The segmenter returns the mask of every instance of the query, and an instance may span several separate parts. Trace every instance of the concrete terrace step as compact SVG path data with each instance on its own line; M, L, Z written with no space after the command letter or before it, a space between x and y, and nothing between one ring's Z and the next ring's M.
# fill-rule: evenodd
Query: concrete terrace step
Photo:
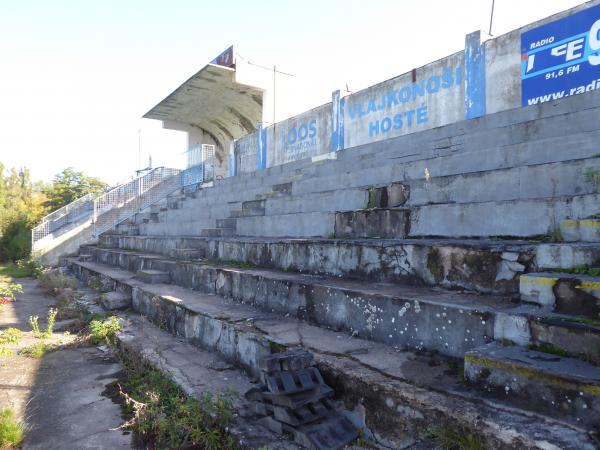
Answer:
M173 381L188 395L198 400L202 401L206 393L213 394L227 392L233 393L232 404L236 414L228 430L242 444L251 448L267 447L274 450L294 450L297 446L272 433L259 424L251 410L251 406L243 398L244 392L254 386L247 374L228 363L216 354L199 348L160 329L147 320L132 312L123 312L118 314L123 328L116 336L118 348L121 352L138 357L151 367L161 372Z
M132 291L134 309L174 333L243 367L251 374L257 375L257 361L277 348L281 350L300 347L311 350L326 382L334 388L338 398L348 407L362 409L367 426L391 448L403 448L411 445L430 428L439 425L440 421L462 427L484 437L487 448L503 449L516 448L546 449L550 444L563 449L593 449L594 445L583 429L545 417L513 409L498 402L483 402L461 384L455 375L447 371L448 361L434 354L400 352L384 345L354 338L288 318L262 311L247 305L240 305L214 295L207 295L170 285L149 285L134 279L134 273L97 264L71 260L70 265L80 279L85 280L92 276L108 277L123 288L127 287Z
M465 378L495 396L505 399L510 398L512 403L555 416L562 416L576 423L580 423L591 429L600 429L600 369L583 361L531 350L516 346L504 346L495 342L469 352L465 356Z
M582 241L591 242L600 242L600 219L591 219L573 220L570 219L561 221L560 226L561 236L568 242Z
M461 357L465 351L492 340L509 340L522 345L551 345L591 361L599 362L600 328L590 324L573 322L573 318L557 315L532 305L520 305L498 296L483 296L456 292L383 283L372 283L278 271L237 267L200 261L190 262L166 259L158 255L144 254L121 250L97 249L90 247L89 251L96 261L135 271L142 267L153 268L169 273L174 284L224 296L239 302L252 304L264 309L301 318L316 324L353 333L365 338L398 346L436 350L452 356Z
M541 272L521 275L520 280L520 293L523 300L536 303L550 308L555 311L566 314L583 315L595 319L600 323L600 277L560 272Z
M214 260L235 261L262 267L325 275L365 279L373 281L389 281L413 284L437 285L454 289L463 289L487 293L515 294L519 292L519 274L543 269L570 268L600 264L600 244L547 244L536 242L510 240L424 239L377 240L373 239L327 239L243 238L205 238L190 236L113 236L105 235L100 237L100 246L110 248L122 248L171 256L171 251L180 248L196 249L202 253L191 259L204 258Z

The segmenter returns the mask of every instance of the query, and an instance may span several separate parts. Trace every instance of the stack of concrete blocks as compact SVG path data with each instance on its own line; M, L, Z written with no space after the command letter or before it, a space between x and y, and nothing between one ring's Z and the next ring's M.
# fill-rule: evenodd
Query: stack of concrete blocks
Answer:
M318 368L314 367L312 354L304 350L294 350L267 357L260 361L262 386L246 392L246 398L254 402L257 414L265 417L261 420L268 428L279 434L291 434L297 443L314 450L338 450L358 438L358 430L349 419L337 411L330 399L335 393L324 381Z

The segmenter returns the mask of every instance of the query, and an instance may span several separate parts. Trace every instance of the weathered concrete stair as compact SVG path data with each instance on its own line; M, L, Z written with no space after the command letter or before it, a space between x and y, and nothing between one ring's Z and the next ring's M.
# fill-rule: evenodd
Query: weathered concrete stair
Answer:
M274 269L370 280L399 282L417 285L435 285L453 289L463 289L484 293L519 294L519 274L546 269L571 268L600 264L600 245L587 243L550 244L509 240L409 239L398 240L247 238L205 238L190 236L123 236L103 235L100 239L100 246L107 248L122 248L171 256L171 252L181 249L197 249L194 259L201 257L212 260L235 261L246 264Z
M204 348L215 351L229 360L244 367L251 373L257 374L257 360L277 348L283 349L301 346L314 352L317 363L327 382L334 387L339 397L347 406L364 408L367 426L387 445L394 448L405 448L432 426L444 423L461 427L484 437L487 448L507 449L514 448L546 449L550 445L566 449L592 449L595 445L583 428L505 406L500 402L485 401L462 385L455 376L448 374L443 358L432 355L398 351L388 346L352 337L231 301L219 296L203 294L172 285L147 284L135 279L134 273L104 265L71 259L69 264L80 279L85 280L91 277L109 278L119 289L131 289L134 309L174 333Z
M584 323L577 323L532 304L519 304L499 296L487 296L386 283L374 283L256 268L238 267L211 262L174 260L155 255L122 250L87 247L86 251L93 255L95 261L116 266L135 272L141 267L152 268L169 273L174 284L231 298L236 301L310 321L315 324L341 330L393 346L435 350L451 356L462 357L465 352L491 341L507 339L522 345L552 345L596 361L600 338L600 328Z
M561 234L565 241L572 242L578 241L591 242L600 242L600 219L586 219L576 220L570 219L561 221L560 226Z
M538 411L555 416L563 416L567 419L597 430L600 425L600 368L579 360L545 352L536 351L513 345L502 345L498 343L492 343L469 352L465 356L465 378L470 382L477 385L494 397L511 398L511 403L530 409L534 408Z
M564 314L579 315L594 319L600 324L600 277L561 272L541 272L521 275L520 280L520 293L523 300L536 303Z

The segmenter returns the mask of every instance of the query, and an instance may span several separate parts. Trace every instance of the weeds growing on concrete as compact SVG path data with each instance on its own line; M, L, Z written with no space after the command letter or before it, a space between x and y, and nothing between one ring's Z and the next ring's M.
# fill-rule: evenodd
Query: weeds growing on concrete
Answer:
M0 346L10 344L17 344L20 340L22 336L21 330L14 328L7 328L7 329L0 331Z
M103 343L112 343L114 336L121 328L118 317L112 316L105 319L95 319L90 321L89 326L89 341L96 345Z
M18 293L23 293L22 284L17 284L10 283L6 284L0 285L0 305L5 303L9 303L15 300Z
M485 448L483 440L480 436L461 428L457 428L446 425L444 426L435 427L429 430L428 437L433 440L436 444L444 450L484 450Z
M0 411L0 449L6 449L17 448L22 442L25 433L26 425L17 419L15 413L10 409L4 409Z
M68 288L72 289L76 289L77 285L76 281L71 277L65 275L57 270L52 270L42 273L39 277L39 281L40 285L45 291L51 295L55 296L63 289Z
M568 273L581 275L592 276L600 276L600 267L579 267L575 268L559 268L552 270L555 272L564 273Z
M542 344L538 345L530 345L527 347L531 350L546 353L555 355L563 357L567 357L570 356L568 352L564 350L548 344Z
M206 393L202 399L198 400L186 395L179 386L157 370L150 369L138 361L126 360L127 378L122 384L118 384L119 394L124 400L123 410L130 418L122 427L133 431L145 447L160 448L194 448L234 450L240 448L235 439L226 431L233 418L233 411L230 395Z
M33 358L40 358L53 349L53 346L43 341L41 341L23 348L18 352L22 355Z
M52 336L57 314L58 313L57 309L51 308L48 313L47 318L47 326L45 331L41 331L39 324L39 316L29 316L29 323L33 333L36 338L41 339L47 339Z

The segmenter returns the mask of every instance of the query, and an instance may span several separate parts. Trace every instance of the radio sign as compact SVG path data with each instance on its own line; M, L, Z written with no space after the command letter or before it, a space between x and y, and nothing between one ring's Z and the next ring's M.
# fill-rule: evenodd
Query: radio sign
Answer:
M554 22L536 28L521 34L522 72L522 107L567 97L600 88L600 4Z

